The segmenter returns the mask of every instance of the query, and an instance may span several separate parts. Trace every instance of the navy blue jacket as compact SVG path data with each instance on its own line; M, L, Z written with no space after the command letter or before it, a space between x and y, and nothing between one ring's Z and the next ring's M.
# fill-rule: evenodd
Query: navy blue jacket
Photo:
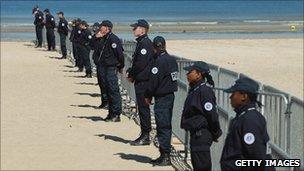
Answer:
M104 36L103 36L102 44L100 47L98 44L98 48L97 51L99 52L98 56L97 63L98 63L104 66L115 66L119 69L123 68L124 66L124 57L122 44L120 40L116 35L111 32Z
M45 25L46 29L54 29L56 26L55 22L55 18L50 14L47 14L46 16Z
M69 31L68 27L68 23L65 18L60 18L58 26L58 31L57 29L58 33L66 35L68 35L68 31Z
M149 65L150 76L149 77L148 86L144 94L145 98L150 98L153 96L163 96L173 92L177 91L177 80L178 66L176 60L173 56L170 56L165 50L164 52L157 54L155 54L152 60Z
M147 67L151 60L153 56L153 44L146 34L141 36L136 39L137 42L135 51L134 51L132 64L131 68L128 69L128 76L132 78L137 82L143 81L147 81L149 78L150 72L148 67Z
M91 33L89 29L83 29L85 30L81 30L81 33L79 39L79 43L84 46L88 48L89 48L90 42L92 38L92 37Z
M43 20L44 21L43 13L40 11L38 11L35 15L34 25L37 27L43 28L44 24Z
M182 115L181 124L181 128L190 131L190 143L192 151L209 151L213 140L217 140L221 136L222 132L219 121L218 116L216 105L216 99L212 88L206 85L205 81L202 79L191 86L184 104Z
M256 110L254 102L236 109L236 118L232 119L229 126L228 135L227 135L222 153L221 162L221 167L223 171L238 170L264 170L264 168L257 168L249 167L243 168L235 166L235 161L243 159L247 160L258 159L266 159L266 145L269 140L269 137L267 132L266 121L264 117L261 113Z

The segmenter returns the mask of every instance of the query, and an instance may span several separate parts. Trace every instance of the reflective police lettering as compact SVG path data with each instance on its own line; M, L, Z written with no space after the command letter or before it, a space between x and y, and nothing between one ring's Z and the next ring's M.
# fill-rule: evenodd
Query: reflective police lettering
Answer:
M146 49L142 49L141 52L142 55L144 55L148 52L147 51Z
M255 139L255 136L251 133L246 133L244 136L244 140L246 144L250 145L254 143Z
M212 103L208 102L207 101L204 105L205 110L210 111L214 108L213 107Z
M176 81L178 79L177 76L177 72L173 72L172 71L171 76L172 81Z
M158 72L158 68L157 67L153 67L151 71L153 74L157 74Z
M116 48L117 46L117 44L116 43L112 43L111 47L112 45L112 48Z

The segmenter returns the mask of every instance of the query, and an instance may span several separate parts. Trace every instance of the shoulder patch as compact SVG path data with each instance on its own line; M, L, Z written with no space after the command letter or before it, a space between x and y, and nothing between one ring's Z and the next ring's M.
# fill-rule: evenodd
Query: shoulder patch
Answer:
M90 35L87 37L90 39L92 39L92 36Z
M116 43L112 43L111 47L112 45L112 48L116 48L117 46L117 44Z
M142 50L141 48L141 54L144 55L147 53L147 50L143 48Z
M62 22L62 26L65 26L64 22L63 24Z
M177 74L178 76L178 72L173 72L172 71L171 76L172 81L177 81L178 77Z
M52 22L54 19L55 18L51 18Z
M39 16L39 20L40 19L43 17Z
M157 67L153 67L151 71L153 74L157 74L158 72L158 68Z
M81 32L82 31L78 30L78 34L81 34Z
M246 133L244 136L244 142L249 145L253 144L255 140L255 136L251 133L249 132L250 133Z
M213 107L212 103L208 102L207 101L204 105L205 110L210 111L214 108Z

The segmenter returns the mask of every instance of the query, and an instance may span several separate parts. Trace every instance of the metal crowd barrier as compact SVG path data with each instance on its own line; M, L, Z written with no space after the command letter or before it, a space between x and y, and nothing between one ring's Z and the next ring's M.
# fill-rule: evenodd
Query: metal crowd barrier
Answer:
M258 98L262 103L263 105L260 111L265 117L267 121L268 132L270 137L270 146L273 158L282 159L288 159L292 158L297 159L301 159L301 168L291 168L288 170L296 170L304 169L304 102L301 100L286 93L266 85L260 84L260 90L261 92ZM209 63L210 66L211 74L215 82L215 87L214 89L217 100L219 117L220 123L223 130L223 135L220 137L219 142L212 145L212 152L213 170L220 170L219 163L221 153L228 128L229 121L234 117L234 112L229 101L229 94L223 92L223 88L231 87L235 80L246 75L234 72ZM175 98L172 122L173 135L184 145L184 150L180 152L184 159L184 161L189 161L189 134L180 128L181 115L184 103L188 90L188 86L185 72L182 68L193 63L193 61L191 60L175 56L176 57L179 69L178 82L178 90L175 94ZM129 83L125 76L126 75L120 75L120 84L122 88L122 93L124 104L124 112L131 117L136 116L136 98L133 84ZM122 40L123 44L125 59L125 67L124 71L132 65L132 55L136 46L134 41ZM67 37L67 45L68 55L72 56L72 45ZM56 47L60 50L59 36L56 32ZM93 66L93 71L95 71L94 63ZM44 34L44 42L45 40L45 32ZM69 58L73 61L72 57ZM288 168L282 168L285 170Z

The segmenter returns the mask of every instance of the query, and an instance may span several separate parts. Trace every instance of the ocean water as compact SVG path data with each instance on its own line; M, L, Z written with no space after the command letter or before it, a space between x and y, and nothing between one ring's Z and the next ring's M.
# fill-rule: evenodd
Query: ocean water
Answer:
M249 23L253 24L258 23L298 23L303 24L303 0L278 0L272 1L266 0L264 1L260 0L224 1L222 0L218 1L214 0L204 1L153 1L143 0L132 1L128 0L124 1L98 1L94 0L84 1L79 0L75 1L68 0L68 1L55 0L51 1L21 1L1 0L1 27L6 27L31 26L33 22L32 10L33 6L38 5L42 11L48 7L53 15L58 11L63 11L67 19L80 18L85 20L89 23L99 22L105 19L108 19L115 23L127 24L135 22L138 18L143 18L154 24L174 24L179 23L204 24L208 24L212 25L230 23ZM299 33L288 33L285 35L299 35ZM1 37L10 38L9 34L7 35L1 35ZM237 34L226 33L228 36ZM285 33L276 33L280 35ZM174 38L171 32L171 37ZM258 34L254 33L253 36ZM129 35L124 35L128 37Z

